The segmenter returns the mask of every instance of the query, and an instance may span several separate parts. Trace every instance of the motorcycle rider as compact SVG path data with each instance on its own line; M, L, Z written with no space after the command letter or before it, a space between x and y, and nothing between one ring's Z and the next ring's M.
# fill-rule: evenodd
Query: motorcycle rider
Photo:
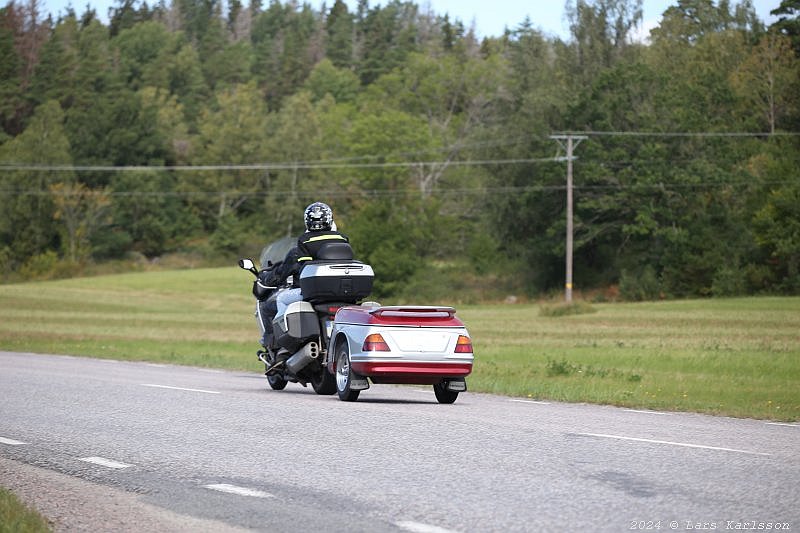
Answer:
M262 331L262 335L261 344L266 348L270 343L273 335L272 320L277 311L275 298L269 298L282 283L279 272L282 262L273 263L270 261L267 266L258 273L257 278L253 285L253 294L258 301L257 308L257 314Z
M282 290L276 298L277 310L266 309L261 318L265 330L264 345L268 339L267 335L272 335L272 321L283 315L291 303L302 300L302 294L299 285L299 276L305 262L317 259L317 255L321 247L327 242L335 241L342 242L349 242L348 237L337 231L331 208L323 202L315 202L306 207L304 214L304 222L306 231L298 238L297 245L288 252L283 261L275 265L273 271L268 274L279 286L291 282L291 288ZM265 273L264 282L268 278Z

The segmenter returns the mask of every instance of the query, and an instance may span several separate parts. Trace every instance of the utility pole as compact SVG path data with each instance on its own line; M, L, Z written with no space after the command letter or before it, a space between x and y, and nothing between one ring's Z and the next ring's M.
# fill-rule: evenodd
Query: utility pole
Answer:
M573 150L588 137L569 134L564 135L551 135L550 138L556 140L563 149L564 145L562 141L566 140L566 157L558 157L557 160L562 161L566 160L567 164L567 185L566 189L567 193L566 220L567 229L566 234L566 265L565 288L565 300L567 304L572 303L573 275L573 159Z

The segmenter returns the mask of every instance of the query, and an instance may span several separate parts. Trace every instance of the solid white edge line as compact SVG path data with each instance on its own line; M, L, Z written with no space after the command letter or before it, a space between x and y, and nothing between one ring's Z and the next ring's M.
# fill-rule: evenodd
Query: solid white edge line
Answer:
M407 531L414 533L458 533L452 530L413 521L400 521L393 524L396 526Z
M540 401L535 400L515 399L510 399L509 401L513 402L522 403L526 403L544 405L550 405L550 402Z
M17 446L26 444L25 442L19 441L16 440L3 437L0 437L0 443L13 446Z
M800 424L784 423L772 422L768 422L765 424L770 425L780 426L789 427L800 427Z
M101 457L87 457L83 458L80 458L80 460L86 462L106 467L116 469L122 469L131 467L134 465L119 462L108 459Z
M649 439L622 436L605 434L583 433L579 433L576 435L584 436L641 442L657 444L662 444L682 447L723 451L763 456L771 456L771 454L767 453L736 449L693 444Z
M227 484L212 484L210 485L205 485L204 488L221 492L243 496L263 498L271 498L275 497L273 494L253 489Z
M198 389L177 387L171 386L152 384L140 384L143 386L155 388L160 388L174 390L186 391L203 393L210 394L220 394L220 391L214 391Z

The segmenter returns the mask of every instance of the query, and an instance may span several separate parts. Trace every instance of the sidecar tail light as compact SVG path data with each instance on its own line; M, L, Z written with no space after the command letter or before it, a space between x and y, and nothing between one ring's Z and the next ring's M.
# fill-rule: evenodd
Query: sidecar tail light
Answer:
M455 349L455 353L473 353L473 349L471 341L469 337L463 335L459 335Z
M367 336L362 347L362 351L366 352L371 351L390 351L390 348L381 335L376 333L377 334L371 334Z

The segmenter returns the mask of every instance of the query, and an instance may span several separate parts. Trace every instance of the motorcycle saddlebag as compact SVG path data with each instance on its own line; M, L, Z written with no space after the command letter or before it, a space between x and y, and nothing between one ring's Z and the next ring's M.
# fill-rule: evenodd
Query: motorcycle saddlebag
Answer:
M309 341L313 340L320 335L319 321L312 305L306 301L291 303L282 317L278 317L273 323L274 334L277 345L293 352Z
M309 261L303 268L300 275L300 285L304 300L314 303L325 302L337 302L354 303L365 298L371 293L373 284L374 274L370 265L355 261L343 262L319 261Z

